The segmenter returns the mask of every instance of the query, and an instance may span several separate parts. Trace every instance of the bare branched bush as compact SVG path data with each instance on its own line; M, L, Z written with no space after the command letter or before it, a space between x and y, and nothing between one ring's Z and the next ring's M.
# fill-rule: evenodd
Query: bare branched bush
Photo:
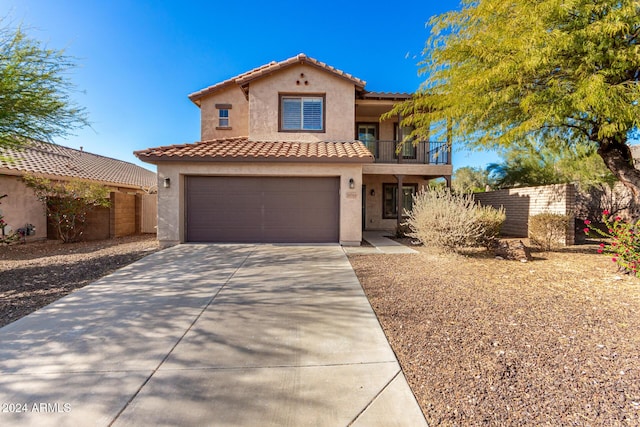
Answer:
M481 224L483 229L483 233L481 237L478 241L478 245L484 246L488 248L497 240L502 225L506 219L506 214L504 208L496 209L490 206L476 206L478 216L478 220Z
M413 208L409 215L407 222L411 230L409 236L415 238L425 245L432 246L448 252L454 252L458 249L467 247L488 246L497 235L501 225L505 219L504 209L497 210L488 206L483 207L476 205L470 194L458 194L452 193L447 189L429 189L414 195Z

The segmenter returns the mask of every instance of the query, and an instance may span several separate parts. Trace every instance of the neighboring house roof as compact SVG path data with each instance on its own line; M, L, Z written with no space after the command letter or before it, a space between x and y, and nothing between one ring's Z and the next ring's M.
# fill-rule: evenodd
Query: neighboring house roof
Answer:
M157 185L156 174L142 167L127 162L41 141L32 141L22 149L0 147L0 174L21 175L28 173L43 175L49 177L74 178L95 181L118 186L148 189Z
M259 161L304 162L352 163L372 163L374 159L370 152L360 141L323 142L295 142L251 141L244 137L238 137L199 142L191 144L175 145L152 148L134 152L137 157L143 161L154 163L158 161L217 161L215 160L252 162Z
M364 92L361 97L363 99L387 100L404 100L411 99L413 95L409 93L402 93L380 92Z
M363 90L366 82L351 75L308 56L302 53L295 56L279 62L274 61L231 78L188 95L189 99L197 105L200 105L199 100L205 96L213 93L234 84L240 86L246 94L247 92L247 85L252 81L270 74L277 70L284 69L297 64L308 64L327 71L339 77L352 82L358 89Z

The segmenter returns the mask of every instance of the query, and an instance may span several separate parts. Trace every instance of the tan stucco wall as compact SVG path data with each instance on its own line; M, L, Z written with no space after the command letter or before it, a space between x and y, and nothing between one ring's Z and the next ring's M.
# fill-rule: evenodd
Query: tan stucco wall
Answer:
M250 111L249 130L249 138L253 140L276 141L309 141L332 140L353 140L355 132L355 87L353 83L309 65L300 64L281 71L271 76L259 79L250 83L249 98ZM325 132L317 133L278 132L279 93L294 94L325 94L325 122L326 126Z
M393 184L397 185L397 181L395 177L391 175L364 175L363 182L366 187L365 191L366 195L365 230L395 230L397 223L397 219L382 219L383 205L383 184ZM418 184L418 192L424 187L428 186L428 180L422 179L422 177L410 176L405 176L403 180L403 184ZM371 195L371 190L374 190L374 196Z
M163 247L184 242L185 227L184 184L184 175L251 176L270 176L293 177L297 176L318 177L340 177L340 228L339 235L340 243L344 245L359 245L362 237L361 198L362 174L362 164L317 164L313 163L303 164L279 163L237 163L233 162L221 163L196 163L169 162L158 165L158 239ZM162 181L166 178L170 178L171 185L169 189L162 187ZM355 182L355 189L349 189L349 181L352 177Z
M249 103L241 89L235 85L201 99L201 141L216 139L249 135ZM216 129L218 126L218 111L215 107L216 104L231 104L232 108L229 111L229 116L231 129Z
M0 200L0 209L4 217L5 222L12 227L14 231L28 223L33 224L36 228L36 235L27 238L27 240L47 239L47 234L46 213L43 205L35 196L32 190L28 188L19 178L14 176L0 175L0 195L6 194L9 196Z

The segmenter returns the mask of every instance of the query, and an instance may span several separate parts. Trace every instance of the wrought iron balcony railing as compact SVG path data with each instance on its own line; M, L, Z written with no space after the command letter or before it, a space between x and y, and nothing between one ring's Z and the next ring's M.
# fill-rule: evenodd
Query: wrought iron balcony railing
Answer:
M449 146L446 142L426 141L421 141L416 144L406 143L400 150L401 156L398 155L398 149L399 141L369 140L371 141L362 141L373 155L376 163L393 163L416 164L451 165L451 151Z

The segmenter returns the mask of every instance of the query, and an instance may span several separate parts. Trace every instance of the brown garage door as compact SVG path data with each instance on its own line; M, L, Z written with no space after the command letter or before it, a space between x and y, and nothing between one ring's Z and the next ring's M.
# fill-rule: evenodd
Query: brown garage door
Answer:
M339 178L277 177L194 177L186 178L186 240L190 242L233 242L306 243L339 242Z

